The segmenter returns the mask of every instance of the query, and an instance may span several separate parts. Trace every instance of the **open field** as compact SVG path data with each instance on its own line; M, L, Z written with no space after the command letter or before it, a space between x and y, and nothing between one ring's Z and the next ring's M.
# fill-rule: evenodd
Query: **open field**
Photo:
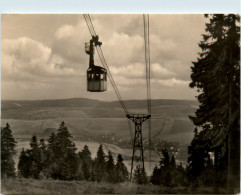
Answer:
M127 182L116 184L105 183L101 183L82 181L70 181L48 180L44 180L22 179L3 179L2 182L1 194L37 194L41 195L44 194L49 194L53 195L58 194L209 194L216 193L214 194L220 193L222 194L226 192L218 189L208 188L204 188L174 187L169 187L157 186L149 184L145 185L138 185L133 183Z

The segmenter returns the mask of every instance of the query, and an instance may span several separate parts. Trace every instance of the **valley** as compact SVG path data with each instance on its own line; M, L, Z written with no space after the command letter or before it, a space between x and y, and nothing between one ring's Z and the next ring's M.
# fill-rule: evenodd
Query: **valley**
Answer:
M106 154L110 149L115 158L118 153L122 154L126 162L128 169L130 169L131 158L132 154L132 139L134 132L134 125L131 121L131 128L129 131L128 122L123 111L118 102L103 102L96 100L77 98L78 99L54 100L20 101L2 101L2 114L1 119L2 127L9 123L14 137L18 143L17 149L18 155L22 148L28 148L30 139L32 135L36 135L38 139L43 138L47 141L52 132L56 133L61 122L64 121L70 132L79 151L83 148L84 144L88 145L92 154L95 155L99 144L103 144ZM149 148L148 135L148 128L147 123L143 122L143 135L146 166L151 165L152 169L160 159L160 153L161 149L167 148L171 154L175 156L177 162L182 162L185 166L187 157L187 147L193 136L193 125L187 116L193 115L197 105L197 101L171 100L152 100L152 130L151 132L152 144L151 148ZM137 113L135 112L145 113L146 100L131 100L125 102L130 112ZM149 164L149 149L152 151L151 162Z

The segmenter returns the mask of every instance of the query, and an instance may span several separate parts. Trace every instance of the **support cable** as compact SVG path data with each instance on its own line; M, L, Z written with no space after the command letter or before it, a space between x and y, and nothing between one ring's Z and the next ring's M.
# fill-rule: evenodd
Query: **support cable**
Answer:
M145 49L145 53L146 71L146 75L147 93L147 102L148 114L151 115L151 97L150 80L150 49L149 32L149 15L147 14L143 14L144 29L144 33ZM152 142L151 144L152 139L151 132L151 117L148 122L148 131L149 149L149 167L151 171L151 150Z
M122 107L126 115L129 114L129 113L122 98L120 94L113 78L106 61L101 48L100 46L96 46L97 52L101 62L104 67L107 71L107 73L108 77L111 82L113 88ZM96 36L96 33L93 24L89 15L90 14L83 14L87 25L89 29L91 36ZM132 141L131 125L128 119L127 118L129 130L131 138Z
M104 56L102 50L100 46L96 46L97 51L101 62L104 67L107 71L107 74L109 78L114 89L120 103L126 114L128 114L129 113L120 94L113 78L110 71ZM91 35L94 36L96 36L95 30L90 17L89 14L84 14L84 17L88 27Z

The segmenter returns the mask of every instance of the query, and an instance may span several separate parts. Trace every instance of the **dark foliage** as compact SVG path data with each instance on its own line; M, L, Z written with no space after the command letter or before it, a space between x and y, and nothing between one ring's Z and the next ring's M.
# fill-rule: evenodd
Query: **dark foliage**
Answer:
M30 168L32 164L32 158L30 153L28 149L26 152L23 148L19 157L18 167L19 173L19 175L23 177L28 178L32 176L31 170Z
M20 175L27 178L30 177L35 179L39 179L40 177L40 173L43 171L45 164L43 161L44 157L43 158L44 153L43 148L44 147L43 145L44 143L42 139L41 143L41 147L40 144L39 144L36 136L32 136L31 140L30 141L30 149L27 149L25 152L23 148L19 158L18 168L19 172Z
M16 149L15 151L16 143L17 143L12 135L12 132L10 128L10 126L7 122L6 127L5 127L1 129L1 177L13 177L15 176L15 172L13 156L16 154Z
M115 182L117 183L121 182L126 181L129 179L129 174L127 169L123 162L123 158L121 154L118 154L117 159L117 161L115 167Z
M200 105L196 112L196 116L191 116L190 118L196 126L202 127L198 139L209 141L209 151L215 152L222 147L223 153L214 156L222 159L228 167L223 169L228 171L227 177L228 191L234 193L235 189L239 189L240 178L239 174L240 170L240 115L240 19L239 15L231 14L214 14L212 15L206 15L210 20L210 22L206 24L206 34L203 35L203 41L201 41L199 45L202 50L198 59L197 62L193 62L192 72L191 76L192 80L190 87L197 87L199 93L198 98ZM197 174L204 174L197 170ZM192 146L192 151L196 148ZM217 163L219 160L215 160Z
M150 182L155 185L160 185L161 183L160 179L161 175L161 169L156 166L155 166L153 170L152 174L150 178Z
M86 180L90 180L91 178L91 174L93 167L92 163L91 154L89 150L87 145L85 145L82 151L78 153L79 161L79 166L81 167L81 171L79 174L81 175L81 173L83 174L83 178Z
M148 182L147 176L144 168L138 164L135 169L134 171L133 178L134 181L139 184L147 184Z
M97 156L95 160L94 161L94 170L95 180L99 182L101 182L105 181L107 177L106 170L106 166L105 153L104 153L102 145L100 145L97 152Z
M72 137L63 121L58 130L57 134L52 133L49 138L46 145L44 139L40 139L40 142L34 134L30 141L30 149L25 150L23 148L19 157L18 172L20 177L37 179L48 178L63 180L81 180L116 183L128 180L129 174L125 165L124 165L122 156L119 153L116 164L110 151L106 157L102 145L99 146L96 158L92 160L90 151L87 145L85 145L81 152L76 153L77 148L75 146L74 142L70 141ZM4 140L1 144L5 143L1 149L5 149L7 144L8 153L14 155L15 153L14 147L16 142L10 135L11 141L5 142ZM11 169L11 173L6 176L14 176L14 163L9 163ZM8 130L8 135L10 132L8 123L4 131ZM6 137L6 133L3 131L2 136Z
M186 186L187 184L187 179L185 171L185 170L180 163L177 167L176 163L175 158L174 156L171 157L171 161L170 159L168 151L165 149L162 150L162 155L161 159L159 163L159 167L157 166L154 167L153 172L150 178L150 182L155 185L161 185L174 187L172 186Z
M106 164L107 178L106 180L111 183L114 183L115 181L115 166L113 157L110 151L109 150Z
M52 134L49 140L49 141L53 142L49 144L51 144L52 150L50 152L52 156L52 161L50 165L51 176L56 179L67 180L71 180L75 179L77 170L78 168L78 164L76 151L77 149L74 143L69 139L72 137L67 128L64 122L62 122L58 130L58 132L56 136Z

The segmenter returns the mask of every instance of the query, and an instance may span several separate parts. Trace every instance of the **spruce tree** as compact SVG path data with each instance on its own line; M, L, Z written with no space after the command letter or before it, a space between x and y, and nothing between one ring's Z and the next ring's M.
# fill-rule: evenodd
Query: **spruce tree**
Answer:
M47 145L45 143L44 139L40 139L39 147L40 149L41 163L40 161L42 175L45 176L47 176L47 166L48 168L47 160L48 156L47 151Z
M184 168L182 165L182 163L180 162L176 169L176 174L175 176L177 181L177 185L186 186L188 185L188 180L185 169Z
M52 131L52 133L49 138L48 141L48 143L47 150L51 151L55 153L57 152L56 149L56 136Z
M97 152L97 156L95 160L95 172L94 170L96 179L99 183L100 182L105 181L106 177L107 177L106 168L105 153L104 153L102 145L100 143L100 145Z
M228 192L235 193L235 189L239 189L240 182L240 123L240 52L240 16L233 14L215 14L211 15L204 15L211 20L206 25L206 34L203 35L203 41L201 41L199 45L202 50L198 59L197 62L193 62L192 72L191 76L192 80L190 87L196 87L200 93L198 98L200 105L196 112L196 116L190 118L196 126L202 127L205 134L205 137L211 141L211 149L215 150L221 146L225 148L225 141L228 146L228 170L227 181ZM210 126L206 128L208 124Z
M41 149L39 148L39 144L36 136L35 135L33 136L32 137L30 141L30 145L31 149L29 151L32 159L32 163L30 167L29 166L31 173L32 177L36 179L39 179L40 172L42 171L42 167L41 163L42 161L41 156L42 158L41 153Z
M32 155L31 155L29 150L25 151L23 147L19 157L18 167L19 175L25 178L28 178L32 176L31 170L30 167L31 169L33 158L32 160Z
M121 182L126 181L128 180L129 174L127 169L124 163L123 162L123 158L121 154L118 154L117 159L117 161L115 167L115 182L117 183Z
M30 146L32 150L33 148L33 150L38 148L39 146L39 144L37 140L37 138L34 134L34 137L33 135L30 141Z
M17 143L14 138L12 134L12 132L10 128L10 126L7 122L6 127L5 127L1 129L1 177L5 177L3 176L9 177L13 177L15 176L15 172L13 156L16 154L16 149L15 151L16 143Z
M160 185L160 177L161 175L160 171L160 167L159 169L156 165L153 170L153 172L150 178L150 182L155 185Z
M70 139L72 137L68 130L68 128L66 127L64 122L62 122L58 130L58 132L55 139L54 146L54 151L52 151L54 159L55 168L55 172L54 174L58 179L65 180L71 180L75 179L77 170L78 168L78 161L76 151L77 149L75 145Z
M52 133L49 138L48 141L46 153L46 172L45 174L47 178L51 177L55 179L57 179L57 158L55 154L57 154L58 150L57 152L56 140L56 136L55 133L52 132Z
M164 149L162 149L162 155L161 159L159 163L160 167L160 180L161 184L165 185L166 186L170 186L171 182L171 166L169 154L166 148Z
M198 178L205 169L206 165L207 162L210 157L209 154L209 145L207 141L200 138L203 136L201 136L203 132L198 133L197 128L195 128L194 131L194 137L192 141L190 146L188 148L188 173L190 181L191 182L196 185L198 185Z
M115 171L115 166L113 157L110 151L108 153L106 165L107 177L107 181L112 183L116 181L114 181Z
M85 145L82 151L78 153L79 159L79 164L81 168L79 171L80 172L79 174L79 178L81 178L82 173L84 178L84 179L89 180L91 179L91 172L93 168L92 164L91 153L89 150L87 145Z
M176 167L176 161L174 156L172 154L170 165L174 170Z
M79 151L79 157L83 160L88 161L86 162L90 163L92 159L91 158L91 153L87 145L86 144L80 153Z
M53 132L51 135L48 140L48 143L46 153L47 158L46 163L47 168L46 169L46 175L47 177L51 177L55 179L66 180L72 180L76 178L76 176L78 168L78 158L76 152L77 149L75 145L71 140L72 137L68 130L68 128L66 127L64 122L63 121L58 129L57 135L56 136Z
M161 167L169 167L170 165L170 159L169 154L166 148L164 149L162 149L162 156L160 161L159 164Z
M135 169L134 172L133 177L134 181L138 184L147 184L148 182L147 176L144 168L143 168L138 164Z

